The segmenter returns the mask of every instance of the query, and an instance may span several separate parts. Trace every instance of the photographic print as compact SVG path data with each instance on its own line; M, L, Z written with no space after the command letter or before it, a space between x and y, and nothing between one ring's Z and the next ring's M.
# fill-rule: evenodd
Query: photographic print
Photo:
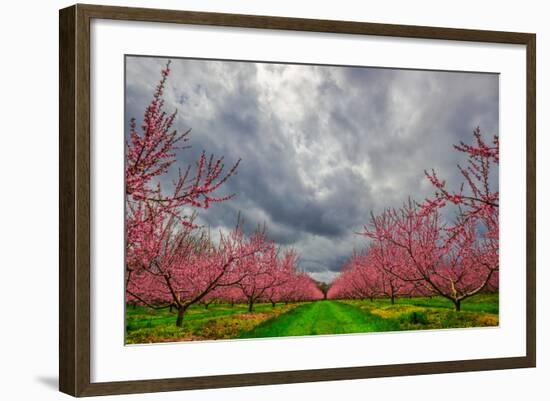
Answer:
M420 330L492 327L499 325L499 75L494 73L417 70L390 68L134 56L125 56L125 267L125 334L126 344L263 338Z

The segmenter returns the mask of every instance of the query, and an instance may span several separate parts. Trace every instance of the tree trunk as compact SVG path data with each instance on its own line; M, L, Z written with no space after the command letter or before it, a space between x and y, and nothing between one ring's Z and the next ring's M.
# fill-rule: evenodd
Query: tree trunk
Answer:
M374 298L373 300L373 296L371 296L370 298L369 296L370 302L373 302Z
M136 309L137 305L138 304L134 303L132 305L132 309Z
M173 306L175 305L171 304L169 307L169 312L172 313L173 311Z
M253 305L254 303L252 299L251 298L248 302L248 312L252 312L253 310Z
M276 305L276 302L272 301L271 302L273 309Z
M391 297L391 304L394 305L395 303L395 297L393 294Z
M204 305L205 309L208 309L209 305L209 303L205 303Z
M459 300L455 301L454 300L455 310L456 311L460 311L461 309L461 301Z
M187 307L180 306L178 309L177 315L176 326L178 327L182 327L183 323L183 320Z

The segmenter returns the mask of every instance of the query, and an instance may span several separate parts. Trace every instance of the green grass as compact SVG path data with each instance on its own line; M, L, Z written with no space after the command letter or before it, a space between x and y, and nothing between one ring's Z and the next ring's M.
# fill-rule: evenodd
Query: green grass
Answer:
M169 309L155 310L146 307L138 306L128 306L126 314L127 318L127 330L134 330L146 327L152 327L164 324L175 324L176 318L176 312L170 313ZM186 321L200 321L206 319L214 318L247 312L247 306L238 304L232 307L227 304L220 304L216 305L210 305L208 309L201 305L191 306L187 312L185 318ZM255 311L262 311L268 307L265 303L255 307Z
M388 331L499 326L499 301L498 294L480 294L464 301L460 312L456 312L451 302L441 297L398 298L393 306L389 299L361 300L322 301L284 305L279 303L274 309L269 303L258 303L252 313L248 313L246 305L211 304L207 310L202 305L194 305L187 311L182 328L175 327L176 315L168 310L154 310L144 307L127 306L126 317L126 342L130 344L177 341L249 338L375 332L384 332Z
M275 319L271 319L261 324L251 331L243 334L240 338L251 338L307 335L351 333L399 330L399 325L395 322L383 319L356 307L342 302L325 300L303 305Z
M461 311L492 313L493 314L499 314L499 309L498 294L479 294L473 297L468 298L461 303ZM398 298L395 302L399 305L403 304L408 305L423 306L423 307L452 309L454 307L451 301L443 297L417 297L413 298ZM389 300L377 300L377 302L384 302L389 303Z
M401 330L411 330L476 327L496 326L500 323L498 318L499 304L498 294L479 294L462 302L460 312L456 312L452 303L443 297L432 297L398 298L393 306L389 299L376 299L372 302L352 300L344 301L348 304L357 307L367 313L373 314L387 320L398 321Z
M211 304L208 309L201 305L194 305L189 308L184 318L183 327L176 327L176 313L167 309L155 310L140 306L126 306L126 343L131 344L201 340L236 338L243 332L249 331L265 320L278 316L302 304L291 304L287 305L277 304L274 308L268 303L256 304L253 312L248 314L247 305L239 304L232 306L228 304Z

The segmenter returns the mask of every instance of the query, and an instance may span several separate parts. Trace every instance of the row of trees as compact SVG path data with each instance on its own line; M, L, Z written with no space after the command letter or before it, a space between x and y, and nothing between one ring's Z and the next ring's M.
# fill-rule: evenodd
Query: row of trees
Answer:
M400 209L390 208L377 215L371 214L370 222L360 234L369 239L367 249L361 254L354 255L343 268L343 273L335 281L329 291L328 298L370 298L384 296L390 297L393 303L396 297L407 295L439 295L451 300L459 312L462 301L482 291L498 291L499 251L499 223L498 219L499 193L491 184L492 169L499 164L499 141L496 135L491 143L485 142L478 127L474 132L472 144L461 143L455 146L456 150L467 155L467 166L457 166L464 181L456 191L449 189L433 170L425 173L436 190L434 195L420 204L409 199Z
M183 170L178 167L176 178L167 184L168 177L175 174L176 153L187 148L190 131L179 134L173 127L176 113L169 114L164 111L163 91L171 69L169 62L161 72L161 78L145 111L142 125L138 126L133 118L130 123L130 133L126 149L126 297L128 303L139 303L154 308L168 308L177 310L176 326L181 326L186 312L191 305L198 303L208 304L216 299L231 302L246 302L250 312L256 302L267 301L273 303L322 298L322 293L308 276L297 271L297 254L292 251L283 252L266 236L265 229L259 229L250 236L246 236L239 225L229 233L220 233L220 240L214 241L209 233L194 223L197 211L231 199L234 195L219 195L220 189L238 171L239 159L227 170L223 159L203 152L197 161Z
M257 302L285 302L331 298L360 298L389 297L393 303L399 296L440 295L451 300L458 311L463 300L480 292L498 290L499 251L498 188L493 190L491 177L499 161L499 142L496 136L491 143L484 142L479 129L475 129L473 144L460 143L454 148L467 156L467 166L457 166L464 182L455 190L449 188L433 170L425 174L436 190L433 196L419 204L409 199L400 209L390 208L377 215L372 214L370 222L360 234L368 240L365 251L353 255L343 268L342 274L329 286L320 286L306 274L298 271L298 255L293 251L284 251L268 238L264 228L258 228L252 235L245 235L239 223L231 232L223 233L214 241L209 232L195 224L197 213L214 204L230 200L234 195L220 194L226 182L238 173L239 159L226 169L223 157L216 157L203 152L195 162L184 169L176 168L178 152L186 149L190 131L179 134L173 127L176 114L164 112L163 94L170 69L169 62L161 72L161 78L145 111L141 126L131 119L126 158L126 302L143 304L153 308L169 308L177 313L176 325L181 326L186 312L191 305L202 303L207 307L211 302L246 303L250 312Z
M368 250L362 253L353 255L345 264L342 269L342 273L338 276L330 286L328 292L327 297L331 299L358 299L362 300L386 297L390 299L393 305L397 297L404 296L424 296L432 294L424 286L411 282L407 282L388 272L382 267L381 260L377 258L381 256L377 249L371 245Z
M277 302L288 302L319 299L323 295L310 277L297 269L297 257L294 251L282 251L271 241L267 238L264 231L259 229L250 237L246 236L239 227L228 234L221 234L220 240L215 242L204 232L199 236L192 227L181 230L172 230L163 242L162 250L149 265L143 265L133 271L127 285L127 302L143 304L154 309L168 308L177 310L176 325L181 327L185 313L191 305L201 303L206 306L215 301L230 303L247 303L249 313L257 302L270 302L274 307Z

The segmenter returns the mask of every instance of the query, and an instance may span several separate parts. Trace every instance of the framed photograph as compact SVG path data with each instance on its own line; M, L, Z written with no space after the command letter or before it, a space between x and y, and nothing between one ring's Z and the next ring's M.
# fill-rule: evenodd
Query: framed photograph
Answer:
M86 5L75 5L60 11L60 391L75 396L87 396L533 367L536 361L535 264L535 34Z

